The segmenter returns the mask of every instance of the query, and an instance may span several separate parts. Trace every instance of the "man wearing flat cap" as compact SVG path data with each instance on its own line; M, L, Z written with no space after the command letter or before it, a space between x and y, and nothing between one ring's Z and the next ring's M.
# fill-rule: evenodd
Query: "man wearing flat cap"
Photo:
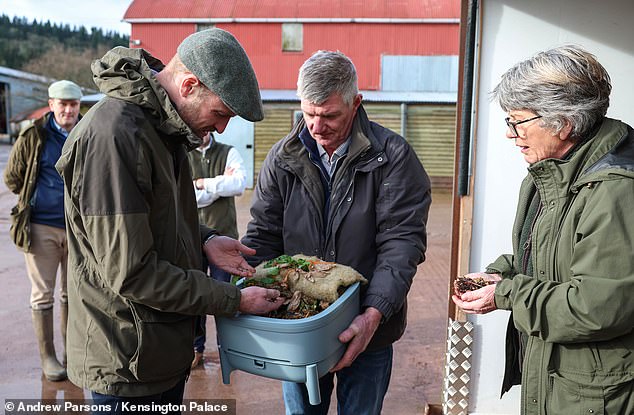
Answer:
M53 82L49 87L49 112L22 130L11 152L4 174L5 183L12 192L19 195L17 204L11 211L12 224L9 234L18 248L24 251L27 271L31 284L30 302L34 329L38 343L42 371L49 381L66 380L65 353L61 364L56 355L53 340L53 310L55 286L59 269L61 331L65 344L67 315L67 245L65 229L63 198L63 182L55 168L55 164L60 156L63 145L69 133L78 122L82 92L79 86L68 80Z
M278 308L282 301L277 290L251 287L240 290L235 286L209 278L201 270L203 254L213 264L234 275L249 276L254 272L241 255L255 252L236 241L199 224L196 201L186 152L199 147L206 133L224 130L231 117L238 115L250 121L262 120L263 112L257 81L246 53L232 35L220 29L210 29L190 35L179 45L176 55L165 65L142 49L114 48L92 64L94 82L106 96L87 113L67 140L57 167L64 180L66 215L69 238L69 285L68 376L73 383L91 391L95 403L121 408L123 404L178 404L182 402L184 387L193 357L194 316L205 314L231 316L237 312L263 314Z

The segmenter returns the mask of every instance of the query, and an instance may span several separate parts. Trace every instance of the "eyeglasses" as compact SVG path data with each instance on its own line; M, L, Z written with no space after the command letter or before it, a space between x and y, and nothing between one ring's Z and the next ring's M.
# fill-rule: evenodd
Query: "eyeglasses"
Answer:
M505 121L508 127L511 131L514 134L512 138L516 138L520 136L516 128L517 125L531 121L541 118L542 116L539 115L528 119L517 121L511 121L509 117L505 117Z

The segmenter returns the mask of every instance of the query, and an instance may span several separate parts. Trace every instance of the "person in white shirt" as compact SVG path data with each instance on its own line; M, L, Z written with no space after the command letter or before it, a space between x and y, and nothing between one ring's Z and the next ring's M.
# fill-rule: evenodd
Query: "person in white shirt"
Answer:
M200 173L200 177L194 174L194 186L196 193L197 207L201 209L209 206L221 198L232 198L241 195L246 187L246 171L243 160L239 152L234 147L214 141L209 133L203 140L203 144L194 152L189 153L190 164L194 173ZM222 165L224 159L224 168L222 174L215 174L214 169L221 168L212 164L212 158L214 154L220 156L219 164ZM228 232L237 236L237 226L234 219L229 225L223 220ZM200 214L202 219L202 213L199 209Z
M189 162L191 167L200 223L204 224L214 229L220 234L237 239L238 235L235 202L234 197L242 194L246 186L246 173L243 160L238 151L232 146L215 141L214 136L210 133L203 138L203 142L200 147L188 153ZM195 338L194 345L194 358L192 362L192 369L202 363L206 334ZM204 261L203 268L215 279L227 282L230 280L230 274ZM206 318L200 315L200 324L204 334Z

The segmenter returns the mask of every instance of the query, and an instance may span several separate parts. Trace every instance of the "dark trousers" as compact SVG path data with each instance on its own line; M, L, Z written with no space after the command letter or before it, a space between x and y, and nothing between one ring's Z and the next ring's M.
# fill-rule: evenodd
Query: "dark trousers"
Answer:
M326 415L329 410L331 395L334 388L334 380L335 374L337 379L336 391L337 395L337 413L341 415L377 415L381 414L384 397L387 391L391 376L393 349L391 345L382 349L371 351L365 351L358 356L351 366L334 373L328 373L319 379L321 405L310 405L307 389L304 383L283 382L283 394L286 410L286 415Z

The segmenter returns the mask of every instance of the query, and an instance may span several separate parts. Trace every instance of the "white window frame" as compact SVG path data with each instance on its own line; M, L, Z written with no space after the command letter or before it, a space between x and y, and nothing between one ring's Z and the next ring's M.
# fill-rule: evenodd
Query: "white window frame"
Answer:
M281 47L283 52L303 52L303 23L282 23L281 28Z

